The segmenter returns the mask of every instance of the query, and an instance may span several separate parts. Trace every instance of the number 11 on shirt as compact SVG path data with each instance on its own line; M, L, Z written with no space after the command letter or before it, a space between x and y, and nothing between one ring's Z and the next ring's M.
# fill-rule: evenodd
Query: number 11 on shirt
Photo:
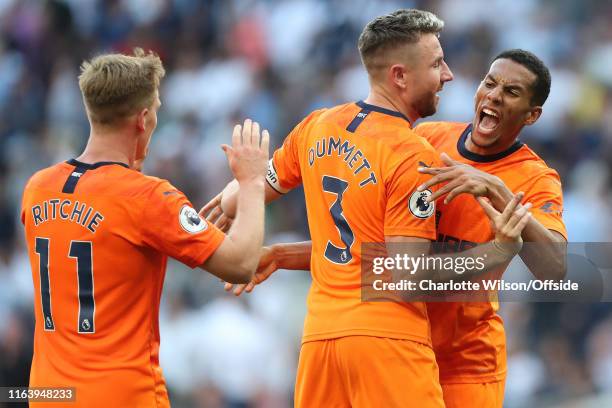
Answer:
M76 259L77 265L78 295L79 302L78 329L79 333L95 333L94 317L95 307L93 273L93 257L92 242L88 241L71 241L68 257ZM55 323L52 316L49 265L49 256L50 238L36 237L35 250L39 257L39 265L40 287L43 317L44 321L44 331L55 331Z

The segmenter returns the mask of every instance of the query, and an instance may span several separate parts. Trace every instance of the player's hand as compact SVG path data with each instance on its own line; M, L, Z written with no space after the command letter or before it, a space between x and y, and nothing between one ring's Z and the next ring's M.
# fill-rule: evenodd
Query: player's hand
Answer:
M264 179L267 171L267 164L269 156L269 134L267 130L263 131L260 137L260 128L259 123L246 119L243 126L235 125L232 136L232 146L224 144L221 146L227 157L231 171L236 179L239 183L248 182L259 179Z
M247 284L237 284L225 283L224 289L229 292L233 290L234 295L239 296L244 292L250 293L254 288L257 285L263 282L274 272L278 270L278 266L274 252L273 247L263 247L262 250L259 264L252 280Z
M490 195L491 190L495 184L500 182L497 177L477 169L467 164L452 160L446 153L441 153L441 159L447 167L421 167L417 170L421 173L434 175L433 177L417 188L419 192L438 184L447 183L428 197L427 201L432 202L448 193L443 203L447 204L458 195L464 193L471 194L476 197L486 197Z
M522 205L520 203L524 196L524 192L518 192L507 205L502 213L498 212L484 197L478 197L477 200L489 218L495 231L495 242L506 245L510 247L517 244L522 246L522 240L521 235L523 230L531 218L531 214L529 210L533 204L529 203Z
M201 208L198 214L203 217L208 221L213 224L217 227L223 232L228 232L233 222L232 218L223 213L221 206L222 192L221 192Z

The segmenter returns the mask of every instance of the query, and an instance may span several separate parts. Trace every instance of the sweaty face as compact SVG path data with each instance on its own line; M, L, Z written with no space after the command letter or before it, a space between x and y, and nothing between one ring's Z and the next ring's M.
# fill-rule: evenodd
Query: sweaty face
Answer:
M491 66L488 73L480 84L475 96L475 113L471 141L476 147L488 150L483 154L492 154L503 151L512 145L524 125L532 123L533 114L537 120L542 107L532 106L530 102L532 97L532 85L536 79L536 75L523 66L509 59L497 59Z
M408 65L412 67L410 71L411 79L411 105L416 111L421 118L433 115L436 112L439 100L438 93L442 90L444 83L453 80L453 75L445 61L442 48L436 35L432 34L424 34L416 44L412 45L413 49L411 60Z

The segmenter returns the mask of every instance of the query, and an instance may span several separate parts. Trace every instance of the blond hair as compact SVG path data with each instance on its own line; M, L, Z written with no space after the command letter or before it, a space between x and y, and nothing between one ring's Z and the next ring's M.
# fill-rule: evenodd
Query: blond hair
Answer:
M369 73L379 68L377 60L389 50L394 49L399 46L418 42L422 34L426 34L430 33L438 35L444 26L444 22L433 13L426 11L414 9L400 9L390 14L379 17L369 22L364 29L361 34L358 41L358 48L364 65Z
M153 105L161 79L166 74L159 56L150 51L146 53L140 48L134 48L133 55L113 54L100 55L82 63L79 79L79 85L88 114L92 122L103 124L114 124L118 121Z

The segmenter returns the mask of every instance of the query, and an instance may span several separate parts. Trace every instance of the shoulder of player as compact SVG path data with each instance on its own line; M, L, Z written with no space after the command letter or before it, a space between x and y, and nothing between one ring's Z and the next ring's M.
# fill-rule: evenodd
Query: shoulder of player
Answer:
M441 135L445 136L449 134L454 134L455 132L459 136L469 123L463 122L452 122L440 121L438 122L422 122L418 124L413 128L414 132L423 137L429 137Z
M300 137L304 132L304 130L310 126L319 122L319 118L329 109L324 108L322 109L314 110L301 120L292 130L290 136L292 133L294 137Z
M389 171L407 162L412 162L417 163L421 161L426 162L430 162L438 156L437 152L428 140L416 133L407 126L401 127L393 127L382 128L377 129L377 133L373 136L382 149L379 150L381 155L379 159L387 163L382 167L386 167Z
M335 108L323 108L315 110L309 113L301 122L302 125L304 125L315 122L320 119L324 118L335 111L336 106Z
M545 161L526 145L523 145L519 150L504 159L508 160L508 164L500 168L501 172L492 169L491 172L499 176L506 182L514 183L519 188L523 190L528 194L540 192L544 189L561 189L561 179L557 171L553 168L549 167Z
M527 145L525 143L518 152L519 154L519 165L530 172L528 174L550 175L559 178L558 172L553 168L548 165L540 156Z
M416 134L410 128L405 128L402 135L391 138L387 138L385 142L387 153L384 157L384 165L383 178L388 181L400 175L405 175L408 169L414 170L414 174L417 175L417 168L420 166L428 167L436 164L439 160L439 155L433 146L424 138Z
M385 137L381 138L394 150L398 149L403 152L407 151L417 153L424 150L435 152L435 149L429 139L415 129L406 127L404 128L394 129L390 132L386 132Z
M49 181L56 181L62 177L59 177L63 174L68 174L72 168L65 162L60 162L55 164L37 171L28 179L25 186L26 188L39 186L42 185L46 187L49 185Z
M330 108L324 108L313 111L305 118L303 122L322 122L331 121L335 124L339 118L344 118L345 121L353 119L360 111L361 109L356 102L349 102L343 104L337 105Z
M165 179L153 176L137 173L136 178L137 176L136 184L137 188L135 192L143 196L147 196L153 198L153 196L158 196L155 198L160 198L166 196L178 194L182 194L171 182Z
M167 180L153 176L147 175L135 170L121 166L109 166L105 175L106 187L99 189L105 193L125 197L129 197L139 199L146 199L156 192L160 191L177 190Z

